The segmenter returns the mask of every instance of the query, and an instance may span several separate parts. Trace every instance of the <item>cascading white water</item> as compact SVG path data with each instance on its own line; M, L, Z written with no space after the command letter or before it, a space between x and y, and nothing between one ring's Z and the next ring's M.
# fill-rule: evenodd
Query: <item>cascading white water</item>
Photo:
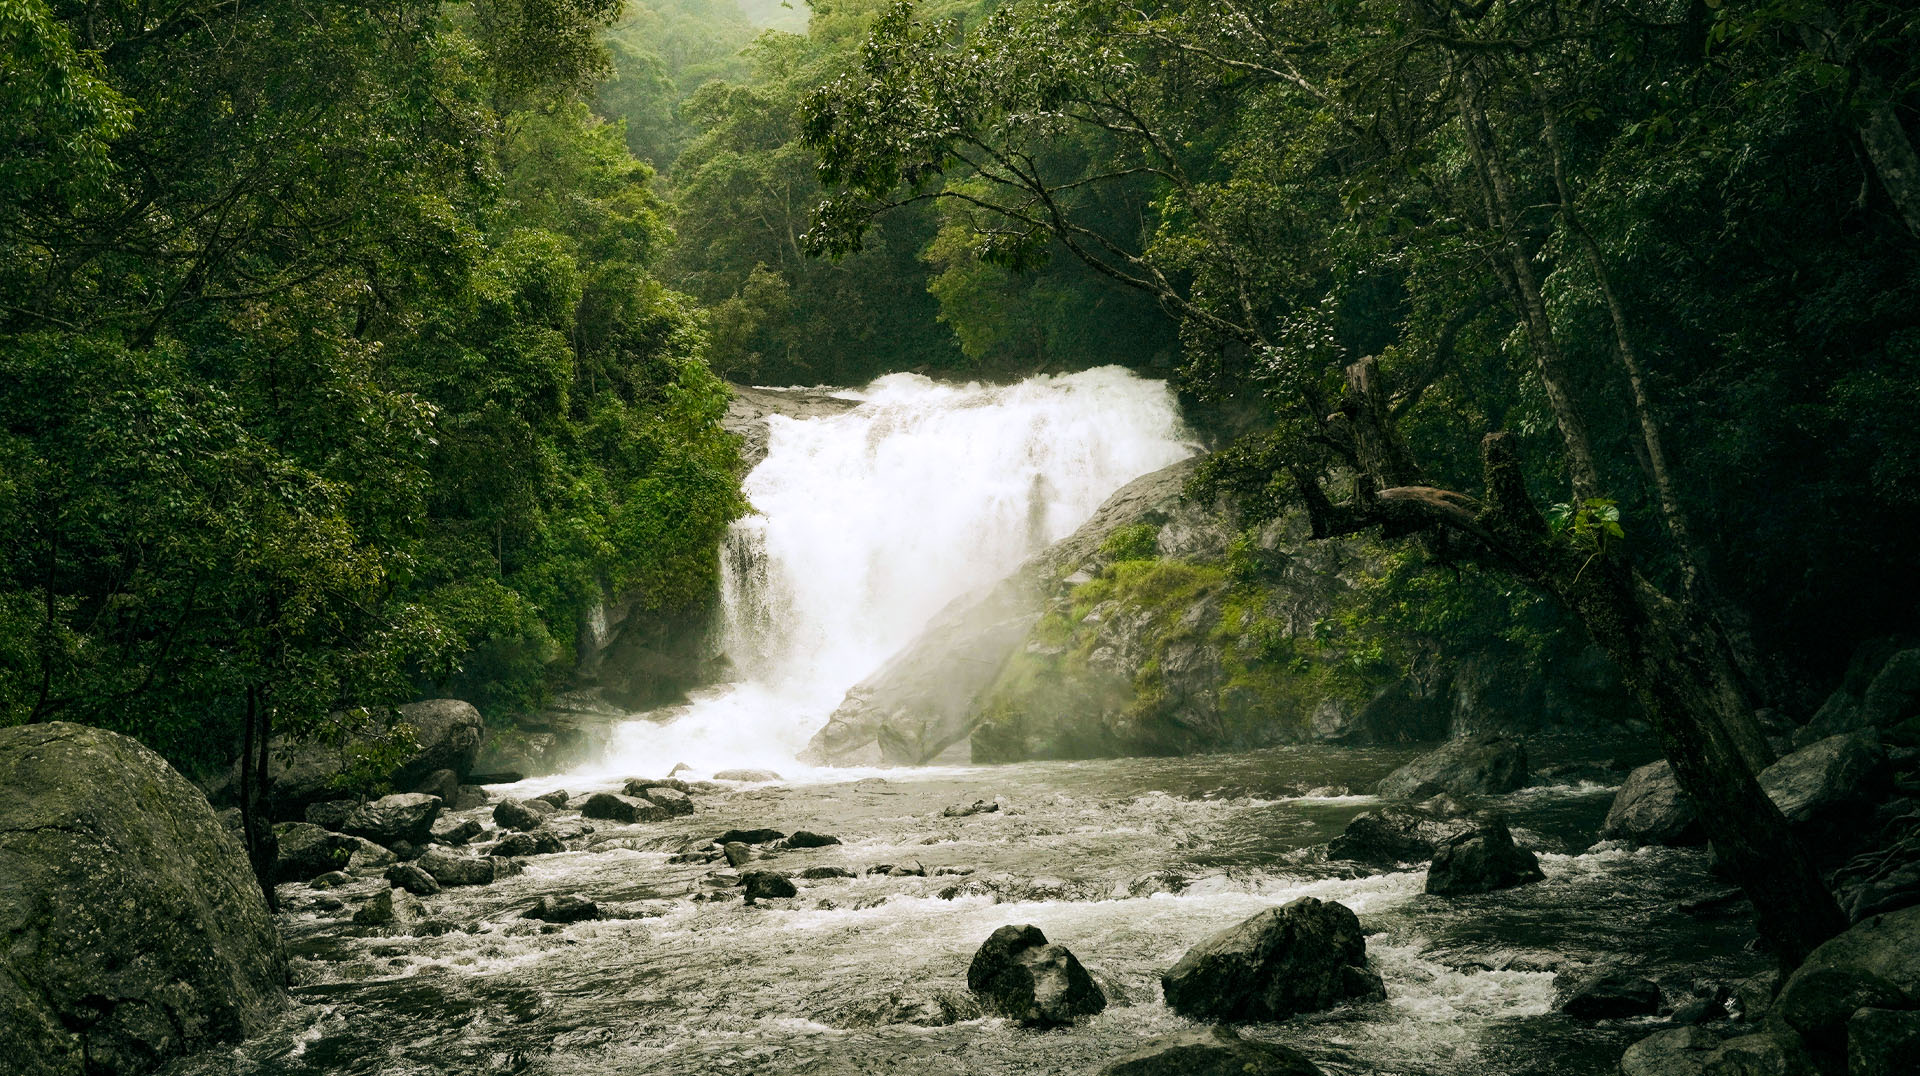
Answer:
M682 761L700 772L749 765L795 770L793 758L852 687L908 642L946 603L1007 576L1029 555L1072 532L1123 484L1195 452L1168 387L1111 366L1069 375L1035 377L1011 386L949 385L908 373L890 375L847 397L862 403L839 416L807 419L769 418L769 454L744 482L755 514L734 524L723 551L723 645L738 674L737 682L703 692L668 721L656 714L626 723L613 742L607 768L625 774L657 774Z

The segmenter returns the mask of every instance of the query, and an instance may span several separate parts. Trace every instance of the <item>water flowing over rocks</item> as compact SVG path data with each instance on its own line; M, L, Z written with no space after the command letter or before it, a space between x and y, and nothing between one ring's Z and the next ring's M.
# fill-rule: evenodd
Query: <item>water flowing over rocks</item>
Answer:
M745 891L745 897L750 901L766 898L789 898L797 895L797 889L786 876L774 871L757 870L745 872L739 877Z
M988 1011L1003 1015L1025 1026L1043 1028L1067 1024L1080 1017L1104 1011L1108 999L1067 947L1049 943L1040 929L1030 925L1008 925L995 930L974 956L967 971L967 984Z
M1528 781L1528 762L1524 743L1499 735L1480 735L1450 743L1405 765L1382 780L1375 791L1384 798L1420 800L1443 794L1458 796L1502 794L1523 787Z
M1100 1076L1322 1076L1322 1070L1298 1052L1281 1045L1244 1039L1228 1028L1218 1027L1181 1032L1158 1040L1136 1052L1116 1060L1100 1070Z
M116 1076L147 1072L169 1057L262 1031L284 999L287 968L279 936L240 845L215 817L204 796L157 755L129 738L102 730L59 722L0 729L0 1055L18 1076Z
M1474 819L1461 815L1444 815L1423 806L1391 805L1357 815L1341 835L1328 843L1328 857L1382 866L1431 859L1439 847L1456 837L1473 833L1476 827Z
M1481 820L1471 832L1454 835L1436 849L1425 883L1426 893L1444 896L1475 894L1510 888L1544 880L1536 854L1516 846L1504 818L1496 816Z
M595 902L578 894L566 894L554 896L542 896L524 914L524 918L553 923L565 924L593 920L601 917L601 910Z
M1268 909L1218 933L1191 949L1161 979L1167 1006L1189 1018L1228 1021L1276 1020L1295 1013L1322 1010L1349 1000L1371 1000L1383 996L1382 978L1368 966L1365 939L1354 912L1342 905L1305 896L1282 907Z

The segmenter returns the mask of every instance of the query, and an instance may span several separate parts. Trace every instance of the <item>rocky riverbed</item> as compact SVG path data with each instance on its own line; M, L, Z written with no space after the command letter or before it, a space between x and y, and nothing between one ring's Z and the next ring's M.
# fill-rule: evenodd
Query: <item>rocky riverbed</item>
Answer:
M1246 1037L1295 1047L1327 1073L1609 1073L1628 1046L1764 968L1742 908L1708 873L1705 851L1593 843L1618 786L1650 748L1569 741L1530 744L1535 769L1517 789L1467 796L1462 807L1503 813L1517 844L1535 855L1544 880L1481 895L1429 895L1421 857L1381 864L1329 857L1325 846L1361 814L1382 807L1370 790L1418 749L1289 747L1236 755L807 775L793 780L718 780L682 771L673 785L546 780L489 788L492 802L436 819L441 845L412 862L433 880L408 893L389 858L360 846L347 870L279 886L296 1001L270 1033L171 1065L170 1076L252 1073L916 1073L947 1074L1091 1073L1165 1036L1199 1028L1163 1003L1161 977L1200 941L1259 912L1307 895L1357 912L1369 963L1384 987L1320 1011L1244 1027ZM1078 959L1106 998L1103 1010L1049 1031L983 1013L967 982L970 960L998 927L1032 924ZM1655 1005L1591 1020L1557 1011L1558 998L1585 975L1623 968L1660 989ZM486 864L487 884L461 884L447 864ZM755 871L793 887L767 886L744 898Z

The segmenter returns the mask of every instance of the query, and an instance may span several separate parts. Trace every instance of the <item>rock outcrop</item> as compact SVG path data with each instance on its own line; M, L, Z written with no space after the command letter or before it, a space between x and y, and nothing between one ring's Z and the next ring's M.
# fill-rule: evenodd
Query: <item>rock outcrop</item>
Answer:
M1517 740L1499 735L1477 735L1450 743L1399 768L1378 783L1376 793L1385 798L1420 800L1443 794L1455 796L1496 795L1516 790L1528 782L1528 764L1524 744Z
M1360 814L1350 821L1345 831L1328 844L1328 857L1381 866L1431 859L1439 847L1455 837L1470 834L1477 828L1474 819L1460 814L1448 815L1420 806L1391 805Z
M1051 1027L1070 1023L1078 1017L1102 1012L1106 1005L1105 995L1066 946L1049 943L1037 926L1009 925L997 929L976 953L968 969L967 984L986 1010L1030 1027Z
M53 723L0 729L0 978L0 1059L19 1076L118 1076L149 1071L170 1057L262 1031L284 999L288 965L264 899L239 843L218 821L204 796L157 755L127 737L82 725Z
M1295 1013L1322 1010L1352 999L1365 1000L1383 997L1382 979L1367 966L1364 936L1354 913L1342 905L1305 896L1282 907L1268 909L1218 933L1192 948L1161 979L1168 1008L1192 1019L1244 1022L1276 1020Z

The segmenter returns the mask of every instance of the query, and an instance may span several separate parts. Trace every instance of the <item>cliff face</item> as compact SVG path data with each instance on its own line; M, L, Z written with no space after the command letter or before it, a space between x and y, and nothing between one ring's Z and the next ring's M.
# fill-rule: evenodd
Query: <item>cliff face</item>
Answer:
M1633 711L1610 667L1573 647L1546 648L1544 660L1496 640L1498 625L1480 625L1471 644L1424 638L1369 618L1364 590L1407 554L1364 538L1313 542L1302 518L1284 518L1249 532L1230 510L1186 500L1183 490L1198 461L1190 460L1142 478L1117 493L1086 525L983 594L953 604L875 675L855 688L808 748L812 761L846 764L1184 754L1314 740L1356 743L1414 741L1480 731L1518 731L1631 719Z

